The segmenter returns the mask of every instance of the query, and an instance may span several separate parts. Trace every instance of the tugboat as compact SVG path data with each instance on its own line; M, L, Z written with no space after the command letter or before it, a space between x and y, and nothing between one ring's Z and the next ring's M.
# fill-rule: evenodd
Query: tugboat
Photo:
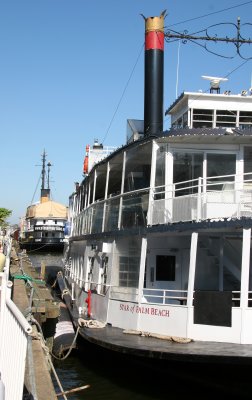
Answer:
M24 249L29 251L33 250L46 251L48 250L53 251L63 251L65 239L65 235L64 231L67 219L68 208L60 203L51 200L50 195L50 182L49 178L51 163L47 162L47 188L46 185L46 155L45 150L42 155L41 190L40 201L27 207L25 218L21 220L19 245L21 249Z

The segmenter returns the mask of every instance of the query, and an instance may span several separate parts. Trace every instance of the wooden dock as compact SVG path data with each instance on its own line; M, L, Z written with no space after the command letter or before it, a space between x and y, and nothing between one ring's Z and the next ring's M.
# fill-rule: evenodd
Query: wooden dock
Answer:
M13 288L12 299L19 309L26 317L31 318L31 322L33 329L33 336L30 345L28 344L25 379L25 392L32 394L38 400L54 400L57 398L51 375L52 364L50 360L49 350L50 342L50 337L46 344L41 333L41 326L45 323L56 321L59 315L59 304L54 301L49 289L39 275L39 271L35 270L28 257L25 253L17 253L17 249L13 247L12 249L10 269L10 276L13 281Z

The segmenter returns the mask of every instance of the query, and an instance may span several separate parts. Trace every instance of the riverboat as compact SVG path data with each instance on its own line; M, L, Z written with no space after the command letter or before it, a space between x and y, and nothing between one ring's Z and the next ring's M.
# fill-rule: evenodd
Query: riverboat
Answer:
M46 165L46 154L44 150L42 157L41 186L40 201L32 204L27 207L25 218L21 218L19 242L20 248L30 251L36 250L43 251L63 251L65 238L65 227L67 220L68 211L66 206L54 201L50 197L50 170L51 164L49 161ZM46 178L47 180L47 186L46 183Z
M79 312L80 317L98 321L107 326L129 332L142 333L164 337L176 337L182 340L242 345L252 345L252 273L251 250L252 204L252 97L250 91L237 94L220 91L223 78L207 77L210 87L209 92L183 92L165 112L171 119L171 129L163 131L164 13L157 17L145 18L145 77L144 120L127 120L127 143L118 149L107 148L97 142L94 146L87 146L84 164L84 178L69 199L69 239L64 250L64 281ZM102 333L99 337L99 344L103 342Z

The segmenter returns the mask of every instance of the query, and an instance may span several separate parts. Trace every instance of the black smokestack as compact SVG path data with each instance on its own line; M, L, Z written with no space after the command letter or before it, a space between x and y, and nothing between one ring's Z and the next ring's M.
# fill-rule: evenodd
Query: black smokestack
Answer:
M153 135L159 135L163 130L163 103L164 69L164 25L165 11L158 17L153 17L145 18L145 75L144 98L144 136Z

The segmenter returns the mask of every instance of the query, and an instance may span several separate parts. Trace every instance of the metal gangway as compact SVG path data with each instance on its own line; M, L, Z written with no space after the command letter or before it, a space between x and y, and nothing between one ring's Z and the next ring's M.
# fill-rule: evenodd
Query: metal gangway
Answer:
M32 333L32 327L11 299L11 295L12 283L9 279L10 262L12 242L10 235L8 233L4 239L4 245L5 265L3 270L0 274L0 400L22 400L23 397L25 370L27 351L28 340Z

